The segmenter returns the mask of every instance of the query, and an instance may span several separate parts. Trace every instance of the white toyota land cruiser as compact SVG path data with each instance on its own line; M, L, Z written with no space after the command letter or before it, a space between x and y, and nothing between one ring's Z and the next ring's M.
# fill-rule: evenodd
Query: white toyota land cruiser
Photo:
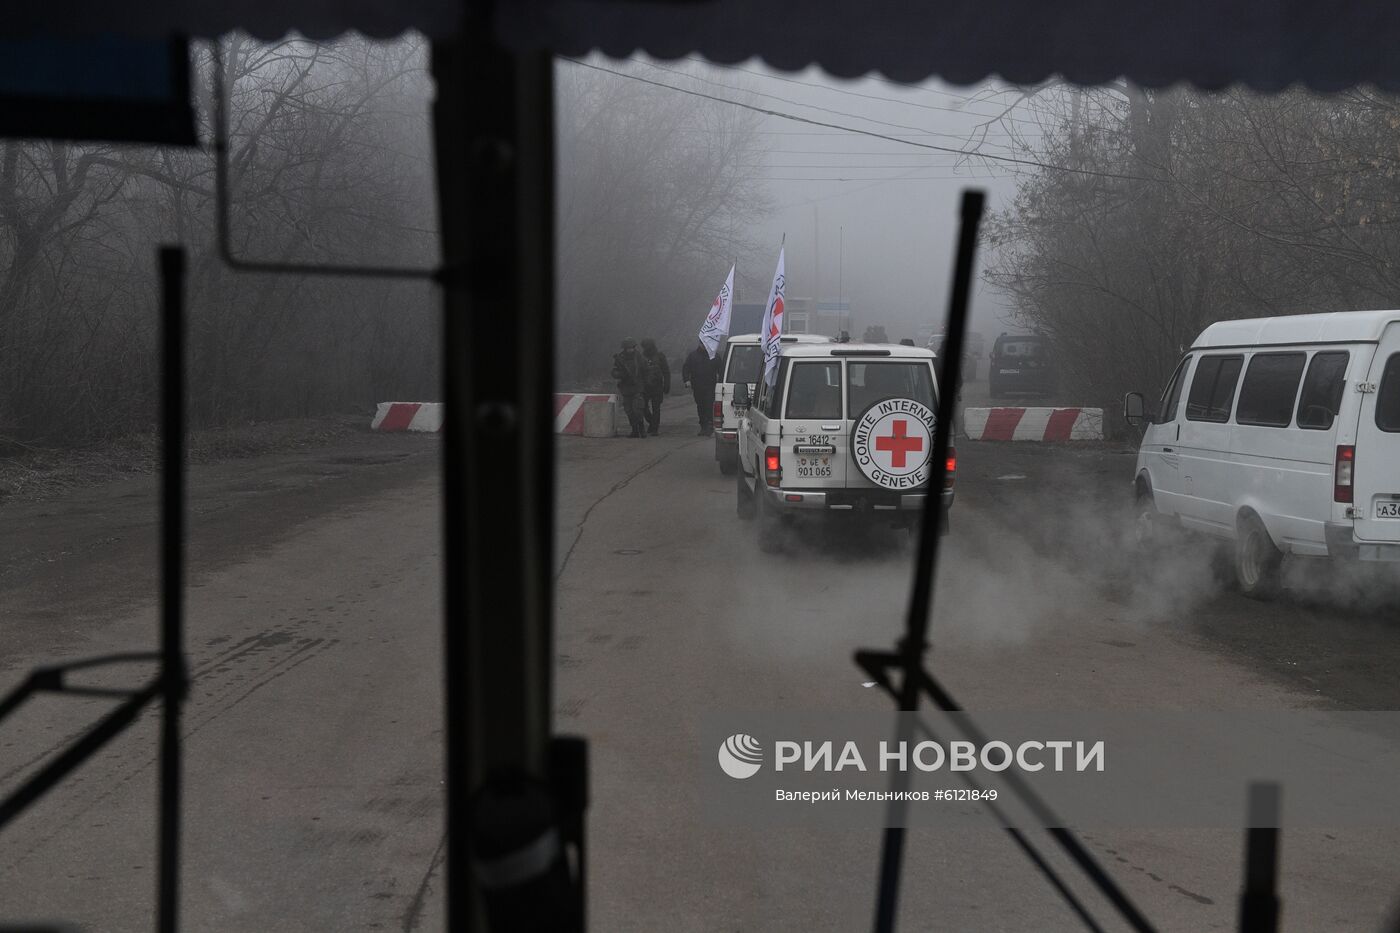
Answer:
M730 336L721 355L721 365L715 388L713 415L713 429L715 458L722 473L728 475L735 472L737 461L737 436L738 418L732 404L734 385L744 383L751 399L763 370L764 359L759 333ZM789 334L781 337L782 343L832 343L832 338L823 335Z
M747 384L735 385L735 406L739 413L738 436L737 513L742 520L758 519L760 547L768 551L782 547L783 526L801 517L832 519L841 514L913 529L927 500L938 395L932 351L901 345L839 343L782 345L775 385L770 388L760 377L757 398L750 398ZM945 487L939 491L939 528L946 533L948 511L952 504L955 454L949 449Z

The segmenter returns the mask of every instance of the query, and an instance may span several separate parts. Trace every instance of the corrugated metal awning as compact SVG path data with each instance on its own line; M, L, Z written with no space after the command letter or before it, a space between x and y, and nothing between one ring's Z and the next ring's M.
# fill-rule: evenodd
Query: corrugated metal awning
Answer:
M463 0L126 0L60 0L51 3L35 2L8 4L0 23L0 35L22 37L41 35L55 38L107 34L136 38L165 38L175 35L206 39L239 30L264 40L274 40L295 32L314 39L329 39L352 31L378 38L394 37L412 29L434 37L450 37L463 21Z
M1016 83L1035 83L1057 74L1087 85L1125 76L1152 88L1184 81L1209 89L1240 82L1265 91L1300 83L1325 91L1365 83L1400 91L1400 4L1387 0L1342 0L1313 4L1298 0L1011 0L809 0L501 0L498 33L507 44L578 56L597 50L621 58L639 50L664 59L697 53L724 64L758 57L776 68L795 71L815 63L834 75L851 77L875 71L897 80L918 81L933 77L964 84L995 76ZM133 3L71 0L11 5L0 24L0 35L96 33L162 38L173 32L205 39L238 28L267 40L295 31L317 39L353 31L383 38L414 29L431 37L448 37L463 23L462 0L141 0Z
M1323 91L1367 83L1400 90L1400 4L1390 0L1341 0L1313 3L1292 0L853 0L795 3L785 0L712 0L708 2L653 3L612 0L518 0L502 9L501 35L509 44L542 46L563 55L579 56L595 50L620 58L639 51L667 59L696 53L725 64L756 57L781 70L798 70L816 63L832 75L853 77L877 70L892 79L914 82L936 77L962 85L994 76L1028 85L1059 74L1081 84L1096 84L1126 76L1142 86L1159 87L1184 81L1210 89L1241 82L1259 90L1276 90L1298 82Z

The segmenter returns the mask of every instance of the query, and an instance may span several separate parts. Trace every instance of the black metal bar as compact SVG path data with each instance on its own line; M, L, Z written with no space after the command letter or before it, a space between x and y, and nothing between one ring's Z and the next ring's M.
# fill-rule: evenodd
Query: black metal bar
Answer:
M1016 844L1068 905L1082 923L1093 933L1102 933L1102 928L1034 846L1029 841L1024 833L1014 827L1007 826L1006 830Z
M468 638L467 537L469 424L464 372L468 341L466 319L469 309L464 285L455 274L444 281L442 332L442 367L444 411L442 430L442 496L444 603L444 698L446 849L444 864L447 931L469 931L478 928L478 905L466 854L469 838L467 800L471 791L474 755L471 722L470 646ZM436 87L433 124L438 183L443 264L461 270L467 254L465 236L459 232L467 200L461 175L467 165L469 126L460 97L465 93L461 45L438 41L431 48L431 65Z
M443 365L444 369L443 487L447 782L446 885L449 930L468 929L490 914L490 928L515 929L500 911L532 910L569 899L519 897L523 888L558 881L558 860L540 875L484 887L490 861L502 859L537 829L554 825L546 773L551 721L551 672L553 443L550 402L553 390L553 59L544 51L508 52L492 41L490 2L471 3L461 39L433 43L434 123L444 269ZM557 833L550 829L532 838L544 852ZM567 929L557 918L537 928Z
M132 723L145 705L161 694L164 685L158 675L150 684L135 693L100 720L80 738L6 798L0 801L0 830L4 829L10 822Z
M184 601L185 469L185 325L184 292L185 259L183 247L165 247L160 250L162 362L161 426L162 430L160 576L160 675L162 707L160 740L159 823L157 889L157 929L162 933L174 933L178 928L181 763L180 713L188 689L183 630Z
M904 640L901 646L905 661L904 701L901 709L914 709L917 705L917 675L921 671L933 601L933 592L940 537L939 515L930 511L938 506L946 477L946 461L954 424L956 400L961 382L961 360L979 227L985 204L985 193L978 190L968 190L963 193L960 215L961 223L943 347L945 358L940 369L940 391L929 493L922 521L917 560Z
M33 695L41 690L52 689L51 685L56 675L51 669L41 669L33 671L19 684L0 699L0 722L5 719Z
M957 387L960 383L960 359L979 225L985 202L985 193L970 189L963 193L959 242L955 262L944 347L946 358L941 369L937 419L926 503L922 514L913 585L904 635L898 647L905 671L898 692L899 708L910 713L918 708L920 688L940 534L942 526L941 495L945 485L947 453L954 418ZM905 834L903 826L888 825L884 833L874 929L879 933L892 933L896 925L898 892ZM908 781L899 772L895 781ZM901 719L900 730L909 728ZM892 810L903 804L891 804Z
M1280 916L1280 903L1277 892L1278 846L1281 787L1273 782L1250 783L1248 790L1248 820L1246 848L1245 882L1240 901L1240 933L1276 933Z
M33 695L40 692L56 692L71 695L127 697L133 694L133 690L74 687L66 683L66 676L75 671L117 663L158 661L161 655L149 652L127 652L100 656L64 664L36 668L18 685L0 699L0 721L4 720Z
M1002 824L1013 841L1089 930L1093 933L1102 933L1102 928L1079 899L1024 833L1012 825L1002 809L995 801L987 800L982 803L993 819ZM969 772L963 771L958 774L965 785L972 789L980 791L985 788ZM919 729L929 741L939 742L939 737L924 719L920 718Z

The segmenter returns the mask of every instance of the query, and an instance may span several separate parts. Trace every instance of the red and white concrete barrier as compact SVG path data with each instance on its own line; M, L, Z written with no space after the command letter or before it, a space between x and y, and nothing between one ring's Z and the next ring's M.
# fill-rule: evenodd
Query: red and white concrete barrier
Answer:
M410 431L437 432L441 430L443 417L441 403L388 402L379 404L371 426L372 430L383 431ZM554 427L556 433L580 435L584 434L584 403L591 401L616 401L616 396L607 394L556 393L554 397Z
M963 428L969 440L1065 442L1103 439L1103 410L1098 408L999 407L995 408L969 408L963 411Z
M555 433L562 434L582 435L584 431L584 403L591 401L616 401L616 396L609 394L556 393L554 399Z
M443 417L441 403L418 403L390 402L378 404L376 413L371 425L372 430L383 431L402 431L437 432L441 430Z

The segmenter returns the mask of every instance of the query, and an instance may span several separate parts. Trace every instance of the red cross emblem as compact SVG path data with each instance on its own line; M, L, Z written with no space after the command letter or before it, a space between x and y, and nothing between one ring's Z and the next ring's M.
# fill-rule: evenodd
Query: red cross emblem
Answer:
M784 304L782 296L775 298L771 319L770 332L770 337L775 338L780 337L780 323L784 308Z
M875 438L876 449L880 451L889 451L891 455L891 466L895 468L903 468L907 467L906 458L907 454L922 451L924 440L920 437L907 437L907 420L894 420L892 424L892 434Z

